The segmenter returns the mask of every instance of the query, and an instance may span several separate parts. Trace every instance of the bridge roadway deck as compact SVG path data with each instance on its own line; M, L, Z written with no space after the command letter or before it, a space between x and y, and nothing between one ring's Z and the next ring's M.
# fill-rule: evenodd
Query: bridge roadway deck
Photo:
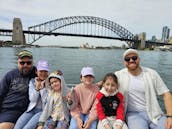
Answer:
M24 35L25 34L29 34L42 35L47 35L62 36L72 36L87 37L96 38L111 39L123 41L136 42L140 42L140 40L128 39L129 38L114 37L103 36L93 35L77 34L65 33L53 32L49 32L33 31L23 30ZM172 45L172 44L168 43L159 42L151 41L145 41L146 44L150 44L165 45ZM13 31L14 30L8 29L0 29L0 32L12 33Z

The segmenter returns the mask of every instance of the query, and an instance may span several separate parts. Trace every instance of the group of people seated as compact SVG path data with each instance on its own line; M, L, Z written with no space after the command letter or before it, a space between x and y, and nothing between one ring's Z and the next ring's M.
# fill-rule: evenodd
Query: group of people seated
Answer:
M67 86L61 70L55 70L54 72L50 72L49 65L46 60L38 60L36 67L33 64L33 56L31 52L26 50L19 52L18 57L18 68L8 72L0 81L0 129L172 129L172 97L170 91L165 84L157 72L149 68L140 66L140 57L138 51L134 49L129 49L124 52L123 57L126 68L125 68L114 73L107 73L101 81L95 84L95 75L92 67L83 67L81 70L80 79L80 83L71 88ZM166 113L164 114L161 109L158 102L157 95L161 95L163 97Z

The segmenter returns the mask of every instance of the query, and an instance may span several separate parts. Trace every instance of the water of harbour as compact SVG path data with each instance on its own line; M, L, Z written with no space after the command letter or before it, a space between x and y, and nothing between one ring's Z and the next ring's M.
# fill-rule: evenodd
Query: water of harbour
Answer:
M90 66L94 68L96 77L96 82L101 80L105 74L109 72L113 72L120 69L124 67L122 57L124 50L120 49L74 49L66 48L46 47L42 47L38 48L24 48L33 52L34 60L35 65L38 60L43 59L47 60L50 64L50 70L52 71L57 69L61 69L63 71L65 80L66 80L66 83L71 84L79 83L80 81L80 71L83 66ZM141 65L149 67L154 69L158 72L165 82L170 90L172 91L172 57L172 52L156 51L139 51L141 58ZM3 78L2 77L5 73L13 68L17 67L17 54L22 48L2 48L4 47L0 48L0 61L1 59L0 68L0 78Z

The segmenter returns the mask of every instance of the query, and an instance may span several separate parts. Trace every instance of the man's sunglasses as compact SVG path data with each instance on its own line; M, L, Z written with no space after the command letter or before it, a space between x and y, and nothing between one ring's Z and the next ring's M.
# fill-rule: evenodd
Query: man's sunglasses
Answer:
M127 62L131 61L130 60L131 58L134 62L135 61L139 58L137 56L133 56L131 57L126 57L123 59Z
M32 61L22 61L18 63L20 63L20 65L21 65L28 64L26 65L31 65L32 63Z

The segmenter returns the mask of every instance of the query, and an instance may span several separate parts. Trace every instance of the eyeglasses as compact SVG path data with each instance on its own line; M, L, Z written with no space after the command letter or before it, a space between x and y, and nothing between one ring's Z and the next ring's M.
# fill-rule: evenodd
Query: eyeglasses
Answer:
M28 64L26 65L31 65L32 63L32 61L22 61L18 63L20 63L20 65L21 65Z
M131 61L130 60L131 58L134 62L135 61L139 58L137 56L133 56L131 57L126 57L123 59L127 62Z

